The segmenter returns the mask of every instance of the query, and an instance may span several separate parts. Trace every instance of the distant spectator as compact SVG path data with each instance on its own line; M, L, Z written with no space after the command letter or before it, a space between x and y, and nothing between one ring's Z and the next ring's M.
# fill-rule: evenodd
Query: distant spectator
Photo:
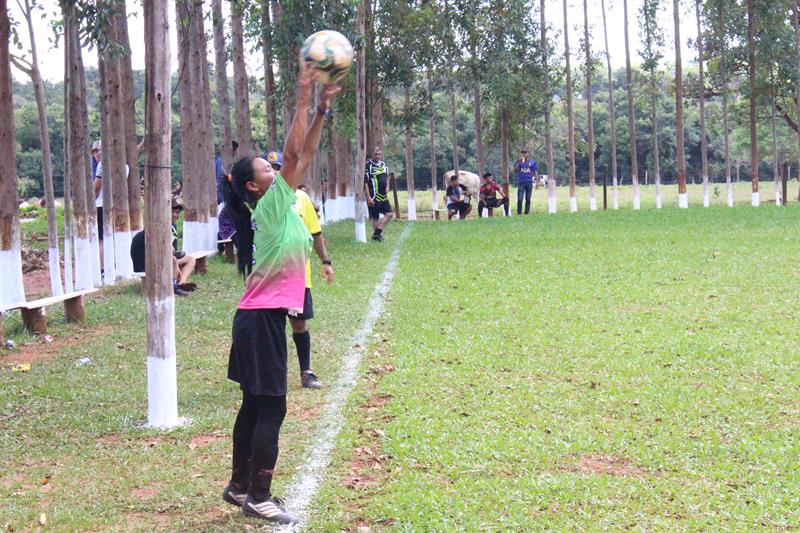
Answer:
M458 177L454 175L450 179L450 183L446 190L446 204L448 212L448 219L450 219L458 213L460 219L463 220L471 211L472 207L469 202L470 197L466 186L458 183Z
M534 178L538 179L538 169L536 161L528 158L528 150L523 148L519 159L514 163L514 171L517 176L517 214L522 214L522 209L523 197L525 200L525 214L530 214L530 208L532 192L534 184Z
M375 147L370 158L366 164L364 179L364 190L368 206L369 216L374 229L372 240L379 242L383 241L382 231L393 218L393 211L388 198L389 175L387 163L382 159L383 153L381 147Z
M480 217L482 217L483 208L493 209L502 206L507 217L509 213L509 200L503 193L499 185L495 182L491 173L488 172L483 175L484 183L480 188L480 199L478 207ZM497 197L499 193L500 198Z

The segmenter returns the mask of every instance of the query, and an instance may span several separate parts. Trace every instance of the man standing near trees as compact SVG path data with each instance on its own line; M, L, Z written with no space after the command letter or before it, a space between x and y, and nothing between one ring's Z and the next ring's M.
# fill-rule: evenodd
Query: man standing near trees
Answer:
M538 179L538 169L536 161L528 159L528 151L524 147L521 151L521 157L514 163L514 171L517 175L517 215L522 214L522 209L523 195L525 199L525 214L529 215L534 178Z
M381 147L374 147L371 158L366 163L364 182L364 191L368 206L369 214L374 230L371 240L383 242L382 232L386 225L392 220L393 214L392 208L387 196L389 176L387 163L382 160L382 151Z

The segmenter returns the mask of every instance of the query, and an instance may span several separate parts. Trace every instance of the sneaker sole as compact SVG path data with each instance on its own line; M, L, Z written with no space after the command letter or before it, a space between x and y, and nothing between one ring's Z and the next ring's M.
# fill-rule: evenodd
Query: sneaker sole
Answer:
M250 511L245 507L243 505L241 508L244 514L251 517L258 518L265 521L285 525L290 525L299 523L298 519L282 519L277 517L273 518L266 517L256 512Z
M228 503L232 505L237 507L242 508L242 507L244 500L244 498L241 503L236 500L229 492L224 492L223 495L223 500Z

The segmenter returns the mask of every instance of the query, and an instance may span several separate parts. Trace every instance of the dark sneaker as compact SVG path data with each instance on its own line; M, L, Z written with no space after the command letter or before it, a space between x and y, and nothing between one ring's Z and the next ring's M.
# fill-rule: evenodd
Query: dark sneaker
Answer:
M174 294L177 296L188 296L190 293L187 291L176 285L174 288Z
M183 284L179 284L178 287L185 291L190 292L192 292L198 288L196 283L190 282L188 282Z
M238 507L241 507L245 500L247 496L247 491L240 491L234 484L230 483L225 487L222 496L224 501Z
M301 378L301 383L303 388L319 389L323 387L322 383L312 371L309 370L302 373Z
M382 234L373 234L371 238L373 240L379 242L383 242L383 239Z
M271 497L261 502L256 503L249 494L242 505L243 512L247 515L282 524L294 524L298 522L298 518L287 512L284 508L283 502L280 498Z

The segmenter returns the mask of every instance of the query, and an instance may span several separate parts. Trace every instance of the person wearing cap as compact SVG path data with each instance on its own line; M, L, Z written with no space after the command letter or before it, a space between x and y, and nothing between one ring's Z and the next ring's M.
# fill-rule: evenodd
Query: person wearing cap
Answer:
M322 387L322 383L311 369L311 338L308 321L314 316L313 309L311 263L310 258L306 263L304 304L301 312L289 312L288 316L292 331L292 338L296 348L301 377L301 387L317 389ZM326 244L318 217L312 201L306 192L299 187L294 191L297 199L292 208L299 215L312 237L313 241L313 248L322 263L322 275L328 285L332 282L334 275L331 259L328 254ZM266 154L265 158L276 171L280 171L283 161L283 153L271 151Z
M522 214L522 208L523 196L525 200L525 215L529 214L534 180L535 177L538 181L538 169L536 161L528 158L528 152L526 148L522 148L519 158L514 165L514 171L517 175L517 214Z
M176 224L184 207L177 200L173 199L172 206L172 233L173 239L172 243L173 249L172 259L173 267L173 285L174 293L179 296L185 296L190 292L196 289L197 285L188 281L189 276L193 273L195 266L195 259L177 251L178 237ZM132 237L130 252L133 264L133 271L139 273L145 273L146 246L144 229Z

